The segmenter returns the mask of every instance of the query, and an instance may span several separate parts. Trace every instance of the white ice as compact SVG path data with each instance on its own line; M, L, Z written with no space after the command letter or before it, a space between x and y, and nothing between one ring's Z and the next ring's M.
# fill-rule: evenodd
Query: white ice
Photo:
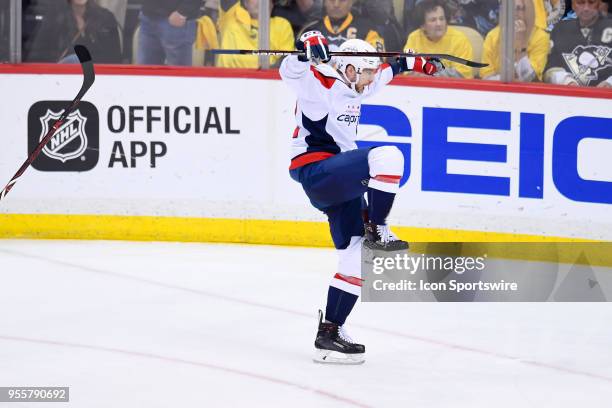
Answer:
M70 403L55 403L52 407L352 407L612 407L612 303L358 303L347 326L352 337L367 345L366 363L359 366L331 366L311 362L318 309L324 305L328 284L337 264L333 250L261 246L163 243L0 240L0 386L70 386ZM7 407L42 406L38 403L6 403Z

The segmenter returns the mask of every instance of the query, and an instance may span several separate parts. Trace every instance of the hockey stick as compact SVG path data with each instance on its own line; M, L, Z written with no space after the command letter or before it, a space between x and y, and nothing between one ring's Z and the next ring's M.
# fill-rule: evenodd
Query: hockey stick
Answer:
M371 56L384 58L391 57L420 57L444 59L475 68L482 68L488 66L488 64L473 61L447 54L440 54L418 53L413 54L400 52L352 52L330 51L330 56ZM301 51L271 50L253 50L231 49L214 49L210 51L214 54L226 54L249 55L262 55L277 56L298 55L302 55L305 53Z
M12 188L19 178L37 157L41 151L55 133L65 121L69 114L75 110L84 95L92 85L95 79L95 74L92 60L89 52L86 47L79 45L75 45L74 49L81 65L84 76L82 86L76 97L66 108L58 120L54 122L51 128L32 152L16 173L0 193L0 200L4 198Z

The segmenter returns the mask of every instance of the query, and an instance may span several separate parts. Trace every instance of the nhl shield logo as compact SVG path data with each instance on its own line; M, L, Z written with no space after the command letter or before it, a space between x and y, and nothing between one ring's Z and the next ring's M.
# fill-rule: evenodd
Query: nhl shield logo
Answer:
M91 102L81 101L79 108L69 115L64 122L55 132L48 143L44 146L39 156L32 162L32 167L40 171L82 172L92 170L98 162L100 137L99 124L99 115L97 109ZM38 101L31 106L28 112L28 155L33 151L59 118L71 101Z
M88 141L85 129L87 118L81 115L78 109L69 115L66 120L58 129L47 144L43 148L42 152L49 157L58 160L64 163L68 160L77 158L83 154L87 148ZM45 115L40 118L41 124L41 132L39 140L42 140L49 130L54 122L59 119L63 111L55 112L48 109Z

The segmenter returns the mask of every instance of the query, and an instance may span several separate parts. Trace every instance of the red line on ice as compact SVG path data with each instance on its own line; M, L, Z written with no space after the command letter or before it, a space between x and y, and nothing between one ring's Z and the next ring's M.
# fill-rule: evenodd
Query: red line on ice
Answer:
M351 405L364 408L370 408L369 405L340 396L324 390L274 377L206 362L187 360L180 358L149 353L115 348L50 340L0 335L0 340L23 342L56 346L83 349L121 354L133 357L139 357L159 360L167 362L184 364L222 371L247 377L296 388Z

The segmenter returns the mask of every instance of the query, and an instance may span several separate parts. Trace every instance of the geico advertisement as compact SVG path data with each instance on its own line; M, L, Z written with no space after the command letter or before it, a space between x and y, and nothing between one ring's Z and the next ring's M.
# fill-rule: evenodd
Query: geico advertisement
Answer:
M43 150L0 211L11 212L108 213L115 214L199 216L323 220L322 216L310 207L300 187L287 174L295 97L281 81L257 79L150 77L100 75L84 101ZM334 119L348 126L359 125L360 147L394 143L406 156L402 189L392 213L393 222L402 225L499 231L612 239L611 207L612 203L612 100L604 99L398 86L389 86L374 98L364 101L360 114L350 110ZM60 113L81 78L74 76L0 75L0 85L12 97L2 102L2 119L7 129L0 162L0 173L7 181Z
M522 231L537 229L547 231L562 229L564 224L571 231L581 229L586 235L612 238L612 160L612 99L603 99L394 86L362 105L359 133L364 140L358 144L366 146L383 142L397 145L404 152L405 164L402 193L397 199L402 213L394 212L407 226L427 212L430 225L439 226L431 213L454 214L471 217L471 225L503 224L499 217L532 218L532 224L512 219L507 220ZM443 223L457 225L456 221L449 217ZM411 215L410 210L422 211ZM601 224L593 228L593 222Z

